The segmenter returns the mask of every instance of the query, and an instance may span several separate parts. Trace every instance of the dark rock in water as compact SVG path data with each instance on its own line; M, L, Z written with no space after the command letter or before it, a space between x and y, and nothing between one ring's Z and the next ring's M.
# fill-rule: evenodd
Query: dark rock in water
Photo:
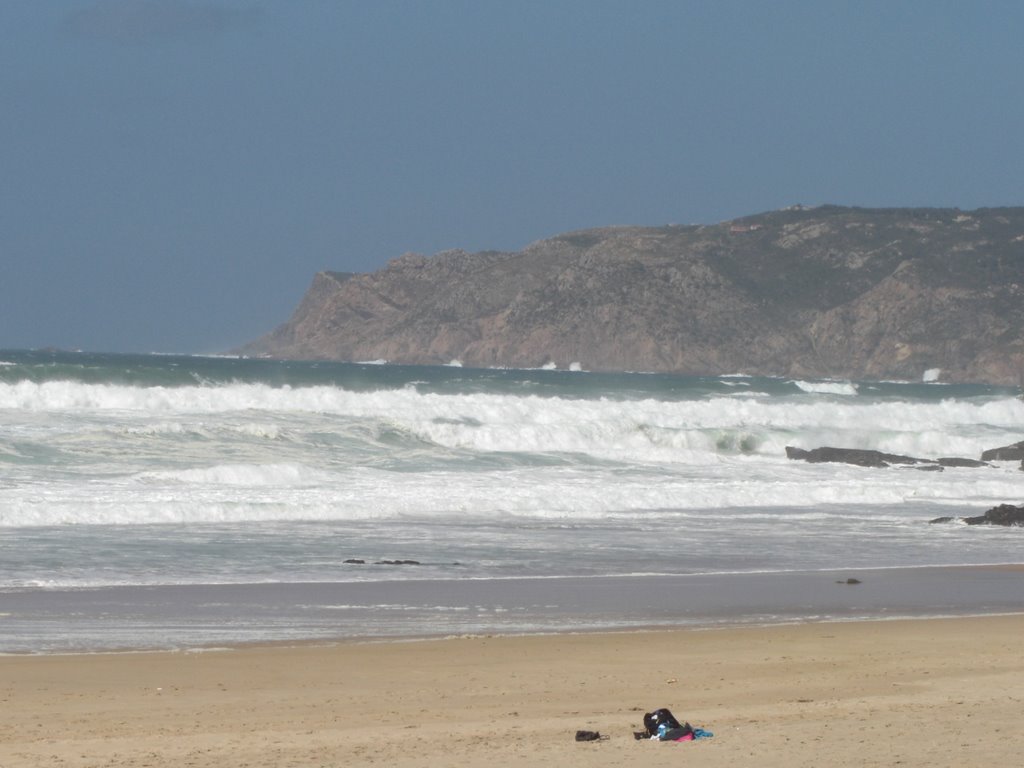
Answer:
M410 560L381 560L374 563L381 565L421 565L420 561Z
M937 460L938 464L944 467L978 467L991 466L988 462L965 458L953 457L944 457Z
M980 516L964 518L964 522L970 525L991 525L1014 526L1024 526L1024 506L1016 506L1008 504L1004 504L989 510Z
M996 525L1014 527L1019 526L1024 527L1024 506L1016 506L1008 504L1004 504L989 510L982 515L970 517L942 517L931 520L930 523L941 523L962 522L968 525Z
M1014 444L984 451L981 456L982 461L1015 461L1019 460L1024 462L1024 440Z
M825 447L808 450L787 446L786 453L789 459L802 460L812 463L845 463L868 467L886 467L896 464L905 464L909 465L935 463L928 460L905 456L890 454L872 450Z
M347 559L343 561L346 564L365 564L365 560L361 559Z
M853 578L849 578L845 580L837 580L838 585L839 584L855 585L863 583L859 579Z
M845 463L868 467L888 467L894 465L919 465L913 468L925 471L941 471L945 467L973 467L990 466L987 462L958 457L944 457L936 460L884 453L876 450L823 447L808 450L787 446L785 451L789 459L802 460L812 463L823 463L828 462Z

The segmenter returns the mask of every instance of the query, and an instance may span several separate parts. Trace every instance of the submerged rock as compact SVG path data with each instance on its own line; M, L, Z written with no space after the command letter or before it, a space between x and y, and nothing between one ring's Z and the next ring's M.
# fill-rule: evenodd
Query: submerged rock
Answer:
M937 459L937 463L944 467L975 467L992 466L987 461L955 457L944 457Z
M1024 506L1016 506L1008 504L1003 504L989 510L982 515L963 519L969 525L977 525L981 524L1011 526L1024 526Z
M1016 506L1008 504L1003 504L986 511L983 515L968 517L942 517L931 520L930 523L962 522L968 525L996 525L1012 527L1024 526L1024 506Z
M982 461L1015 461L1020 460L1024 464L1024 440L1014 444L984 451L981 456Z
M868 467L886 467L896 464L907 465L933 463L933 461L906 456L885 453L873 450L824 447L808 450L787 446L786 453L788 458L796 460L802 460L812 463L845 463Z
M788 458L795 460L802 460L812 463L845 463L868 467L888 467L894 465L915 465L914 468L924 471L941 471L945 467L976 467L991 466L988 462L959 457L944 457L937 459L927 459L886 453L874 450L825 447L808 450L787 446L785 450Z

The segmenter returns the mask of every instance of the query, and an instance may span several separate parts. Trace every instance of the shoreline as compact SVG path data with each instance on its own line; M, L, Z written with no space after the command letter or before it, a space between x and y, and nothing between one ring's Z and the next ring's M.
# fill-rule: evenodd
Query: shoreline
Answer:
M400 767L437 765L612 766L638 760L650 766L678 765L680 760L699 759L701 766L920 766L984 766L1014 763L1024 745L1018 714L1024 695L1024 662L1019 651L1024 614L1014 615L531 635L451 637L410 642L349 640L327 643L244 645L222 652L210 650L0 656L0 695L12 705L0 729L0 764L6 766L213 766L348 765L377 763ZM695 743L669 744L633 740L644 712L662 707L715 736ZM601 731L607 740L577 744L572 737L580 729Z
M0 592L0 654L27 654L180 649L278 643L391 640L486 635L527 635L644 630L787 625L804 623L994 615L1024 612L1024 564L828 570L763 573L497 579L152 586L62 590L32 589Z
M280 640L244 641L202 646L170 647L125 647L90 650L44 652L23 651L0 652L0 659L50 658L59 657L94 657L175 654L218 654L258 650L324 648L356 646L397 645L467 640L609 636L609 637L663 633L707 633L746 630L768 630L800 627L857 624L884 624L904 622L933 622L1024 617L1024 607L1014 611L953 614L891 616L815 619L760 623L738 621L734 623L679 625L641 625L613 628L588 628L568 630L524 631L388 636L345 636Z

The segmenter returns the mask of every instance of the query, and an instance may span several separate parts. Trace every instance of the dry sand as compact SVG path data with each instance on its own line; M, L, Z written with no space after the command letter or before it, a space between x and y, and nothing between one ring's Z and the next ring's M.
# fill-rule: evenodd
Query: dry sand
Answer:
M183 768L187 766L635 766L1010 766L1024 761L1024 616L533 637L477 637L415 642L289 647L253 647L224 651L63 656L0 656L0 766L143 766ZM662 706L715 737L685 744L633 740L644 712ZM609 738L599 742L575 743L576 729L598 730Z

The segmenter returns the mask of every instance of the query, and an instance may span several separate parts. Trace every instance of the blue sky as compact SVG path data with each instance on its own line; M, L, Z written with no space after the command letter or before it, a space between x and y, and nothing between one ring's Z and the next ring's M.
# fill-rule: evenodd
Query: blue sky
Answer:
M277 0L2 0L0 15L0 348L56 346L103 351L217 352L252 339L288 319L317 270L371 272L405 251L512 249L567 230L615 224L709 223L798 203L874 206L998 206L1024 203L1024 3L923 0L846 2L523 0L347 1Z

